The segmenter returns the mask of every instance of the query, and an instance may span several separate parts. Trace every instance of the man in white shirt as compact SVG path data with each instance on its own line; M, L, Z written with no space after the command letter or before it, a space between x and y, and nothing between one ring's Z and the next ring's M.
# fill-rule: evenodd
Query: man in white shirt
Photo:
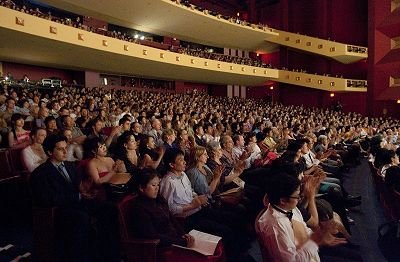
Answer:
M270 182L268 186L268 198L270 202L268 208L265 212L259 219L257 223L261 232L261 237L263 245L268 251L271 261L305 262L316 261L320 261L318 250L318 245L328 245L332 246L345 243L344 239L334 237L327 229L313 232L307 227L299 210L296 206L301 198L300 191L300 182L296 177L285 174L278 174Z
M222 237L223 242L227 252L227 256L233 259L228 261L234 261L234 258L238 256L238 252L240 252L240 248L244 246L242 241L243 239L233 227L235 223L234 218L228 215L222 211L209 206L207 196L203 195L197 195L193 190L190 181L185 173L186 165L184 158L184 154L180 149L173 148L167 150L164 156L164 163L168 171L160 183L160 193L167 201L170 211L174 216L185 217L185 230L188 231L195 229Z

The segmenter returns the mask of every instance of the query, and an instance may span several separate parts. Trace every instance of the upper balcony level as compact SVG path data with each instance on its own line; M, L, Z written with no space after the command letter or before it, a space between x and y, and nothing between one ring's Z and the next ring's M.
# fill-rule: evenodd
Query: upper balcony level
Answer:
M350 63L368 58L368 51L366 47L359 47L303 35L283 31L247 23L242 21L238 23L235 19L226 19L207 10L200 11L192 5L183 5L180 1L162 0L148 0L132 1L120 0L108 1L86 0L41 0L50 5L72 12L83 15L95 17L111 23L159 35L165 35L192 42L220 47L226 47L267 53L277 50L280 45L306 52L312 53L330 58L343 63Z
M173 80L179 80L206 83L246 85L250 86L261 85L269 80L287 83L330 91L356 91L365 92L367 88L357 85L356 90L349 85L352 80L302 73L301 78L297 78L296 72L231 63L172 52L167 50L151 47L98 34L14 10L0 6L0 34L2 38L0 49L0 60L14 62L83 70L93 70L103 72L132 75Z

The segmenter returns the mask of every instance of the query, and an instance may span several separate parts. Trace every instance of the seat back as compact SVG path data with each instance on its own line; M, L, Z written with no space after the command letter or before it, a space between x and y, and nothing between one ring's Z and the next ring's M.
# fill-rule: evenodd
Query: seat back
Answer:
M255 229L257 237L257 240L259 244L262 256L262 258L264 262L273 261L270 254L269 254L267 246L263 239L261 230L258 222L261 216L267 211L268 207L265 207L264 209L260 211L256 218L255 223Z
M0 182L3 181L5 181L13 177L13 175L10 157L9 149L0 149L0 165L1 169L0 176Z
M391 205L392 215L393 219L398 220L400 221L400 192L396 191L397 190L392 190L391 192L392 196L392 200Z
M136 197L136 195L127 195L122 201L118 203L119 214L120 232L120 237L122 241L126 241L130 239L128 228L128 223L133 220L129 217L130 211L130 207L132 203Z
M55 238L54 219L54 215L56 208L51 208L33 207L32 213L33 219L33 255L35 261L39 261L48 262L55 261Z
M28 179L29 172L25 165L25 164L22 158L22 148L18 149L9 149L10 151L10 161L12 170L15 176L24 176L24 178Z

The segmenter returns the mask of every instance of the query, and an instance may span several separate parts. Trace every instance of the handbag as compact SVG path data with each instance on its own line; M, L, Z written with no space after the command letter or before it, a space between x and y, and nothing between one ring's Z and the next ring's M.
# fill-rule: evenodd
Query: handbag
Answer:
M109 183L104 184L105 189L107 197L107 199L114 201L117 201L128 195L133 192L133 181L132 177L128 174L122 173L118 173L113 176L117 178L115 178Z

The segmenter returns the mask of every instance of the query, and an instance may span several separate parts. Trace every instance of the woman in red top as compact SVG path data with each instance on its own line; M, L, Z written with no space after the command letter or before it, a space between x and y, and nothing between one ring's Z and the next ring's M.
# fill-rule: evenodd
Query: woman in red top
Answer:
M15 149L20 148L24 148L30 144L30 131L25 130L23 127L24 127L24 118L21 114L17 113L16 113L12 115L11 120L11 130L8 135L8 137L9 147Z
M115 173L122 173L126 172L126 170L123 162L119 160L115 162L111 157L107 157L107 148L100 138L96 137L85 140L84 145L84 151L86 156L86 160L84 160L83 167L84 171L82 176L81 189L81 193L83 197L91 199L96 198L105 199L101 185L105 183L109 182Z

